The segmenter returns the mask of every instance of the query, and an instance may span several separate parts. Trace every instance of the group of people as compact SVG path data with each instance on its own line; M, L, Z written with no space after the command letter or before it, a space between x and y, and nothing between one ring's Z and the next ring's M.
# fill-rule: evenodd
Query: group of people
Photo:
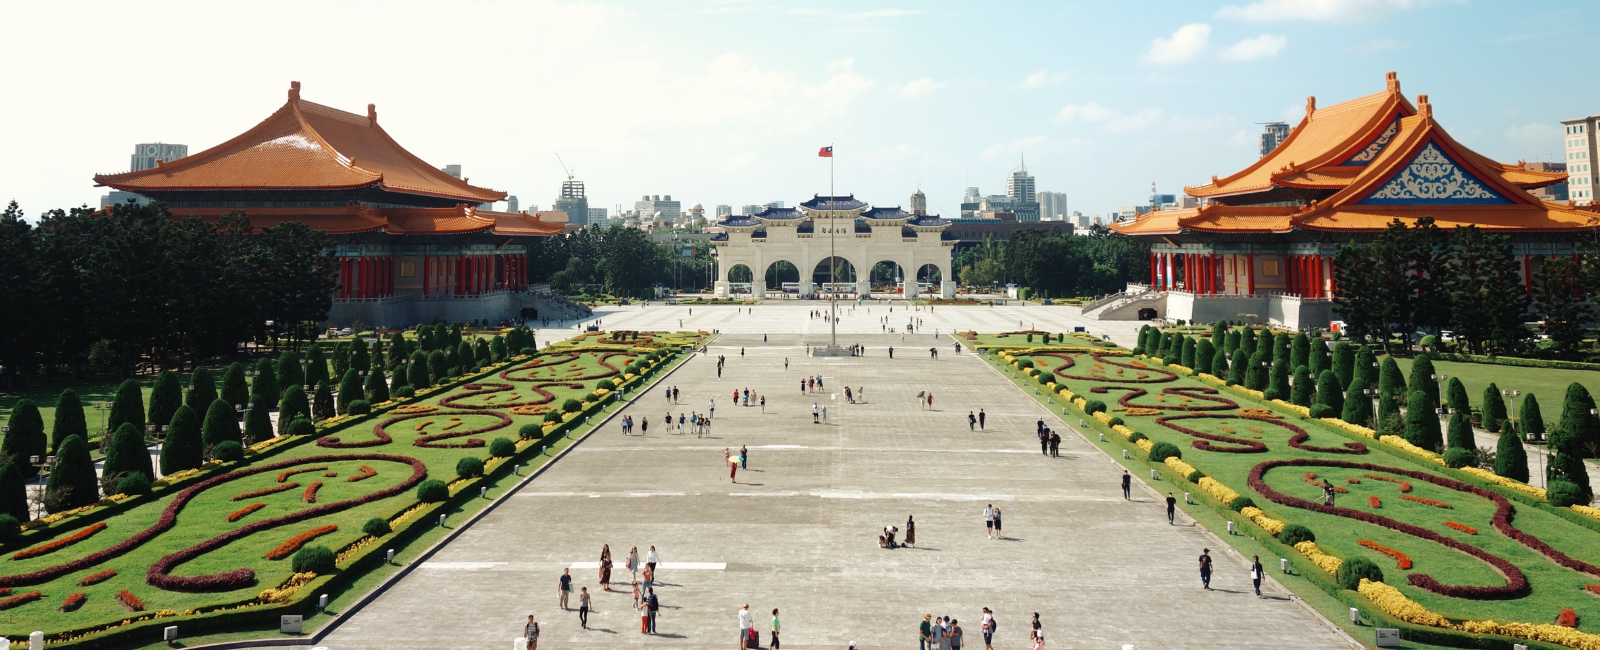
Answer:
M964 644L964 632L956 619L946 616L938 617L926 612L919 627L919 650L961 650ZM982 636L985 650L992 650L992 642L998 628L998 622L990 608L983 607L979 628ZM1044 646L1044 636L1038 612L1034 612L1029 633L1030 647L1036 650L1042 650Z
M738 613L739 631L737 648L742 650L746 648L754 648L759 646L759 634L755 627L750 605L746 602ZM779 610L775 608L771 612L772 617L770 621L770 643L768 647L772 650L780 650L780 629Z
M997 538L1004 539L1002 529L1002 510L992 505L988 504L983 512L986 529L986 534L990 540Z
M814 401L812 408L813 423L827 425L827 408Z
M915 547L915 523L912 516L908 516L905 531L905 538L903 542L897 542L897 537L899 533L899 528L891 524L884 527L883 533L879 535L878 542L879 548L892 549L910 546Z
M747 407L751 406L752 396L752 391L747 387L741 390L736 388L733 392L733 399L735 404ZM760 395L755 395L755 399L764 414L765 401L765 397ZM714 413L714 402L712 408Z
M632 576L631 583L634 609L641 611L641 633L654 633L656 616L660 606L660 602L654 591L655 573L660 560L656 548L652 545L642 563L637 546L630 548L624 567ZM603 545L598 568L599 583L603 591L611 592L611 576L614 566L609 544ZM564 569L558 580L559 592L559 605L563 611L570 611L570 597L573 592L574 582L569 569ZM595 612L593 598L585 586L578 590L578 611L581 629L587 629L588 614ZM533 615L529 615L529 620L524 630L529 650L535 650L539 629Z
M1036 423L1036 433L1039 439L1042 454L1054 458L1059 457L1059 449L1061 441L1060 435L1047 426L1042 418Z
M824 381L821 375L807 376L801 380L801 388L803 395L815 391L819 391L824 389Z
M848 403L854 404L861 403L865 403L864 391L864 387L858 387L856 391L852 392L851 387L845 386L844 391Z
M985 430L986 415L981 408L976 414L970 411L968 416L969 424L969 431L976 430Z

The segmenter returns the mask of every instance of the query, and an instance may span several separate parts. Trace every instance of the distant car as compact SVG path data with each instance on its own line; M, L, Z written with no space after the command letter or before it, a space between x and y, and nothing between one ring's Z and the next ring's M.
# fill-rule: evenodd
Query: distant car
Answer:
M343 328L338 331L338 334L342 336L348 336L354 333L352 329L347 327L348 328Z
M1453 341L1454 339L1452 331L1446 330L1442 330L1439 336L1440 340L1445 341Z

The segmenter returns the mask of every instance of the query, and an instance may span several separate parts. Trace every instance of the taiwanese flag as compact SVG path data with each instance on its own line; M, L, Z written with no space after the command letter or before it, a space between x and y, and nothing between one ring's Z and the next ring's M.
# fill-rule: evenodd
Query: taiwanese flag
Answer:
M833 146L827 146L820 149L818 155L820 157L833 157Z

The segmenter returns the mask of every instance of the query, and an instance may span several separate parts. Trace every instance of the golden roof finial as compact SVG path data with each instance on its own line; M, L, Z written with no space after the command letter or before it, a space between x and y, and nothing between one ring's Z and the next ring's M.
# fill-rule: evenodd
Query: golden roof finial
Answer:
M290 101L298 102L300 98L301 83L298 81L291 81L291 86L288 95Z
M1307 97L1306 108L1306 117L1309 119L1316 109L1316 97L1313 95Z
M367 115L369 119L369 125L376 125L377 119L375 104L369 103Z
M1420 94L1418 97L1418 110L1420 115L1427 118L1431 118L1432 114L1431 105L1426 94Z
M1393 71L1386 72L1386 82L1387 90L1392 93L1396 93L1400 92L1400 83L1398 77L1397 72Z

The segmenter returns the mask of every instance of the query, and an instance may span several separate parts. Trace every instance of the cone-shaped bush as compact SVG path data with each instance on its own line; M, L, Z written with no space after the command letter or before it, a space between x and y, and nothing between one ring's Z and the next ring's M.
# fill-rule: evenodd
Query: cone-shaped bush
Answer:
M56 453L60 445L67 436L76 435L80 436L86 441L89 437L85 412L78 394L73 389L69 388L62 391L57 400L51 438L51 453Z
M1332 367L1341 386L1349 386L1353 377L1353 370L1356 359L1356 350L1348 341L1340 341L1335 344L1332 361Z
M1247 387L1253 390L1265 391L1268 387L1271 377L1271 369L1266 365L1270 360L1270 347L1258 345L1257 352L1250 358L1250 365L1246 370Z
M346 370L340 382L336 405L338 414L345 414L348 409L348 403L366 398L362 388L361 379L354 367Z
M1563 479L1577 486L1582 496L1582 503L1588 503L1593 495L1588 475L1583 460L1586 451L1584 443L1600 435L1600 418L1591 413L1595 408L1595 402L1587 390L1579 383L1573 381L1567 389L1560 420L1550 434L1549 447L1551 454L1547 468L1547 482Z
M430 376L430 380L426 385L432 385L440 383L449 378L450 363L446 354L439 350L434 350L427 355L427 369Z
M374 365L367 378L365 388L368 401L376 405L389 400L389 388L381 365Z
M1403 433L1398 431L1391 431L1383 430L1400 412L1400 407L1404 405L1409 397L1407 386L1396 362L1392 357L1387 357L1382 364L1379 377L1380 398L1379 407L1379 421L1380 429L1385 433Z
M305 386L305 371L301 363L301 356L296 352L291 350L283 353L279 356L277 363L277 376L283 392L292 386Z
M325 380L317 382L312 400L312 414L314 420L319 421L329 419L337 415L336 408L331 389Z
M415 389L420 390L431 387L433 383L428 365L430 355L419 351L412 354L410 360L407 373L407 384ZM443 361L441 354L440 364L442 367Z
M52 467L46 485L44 500L47 512L53 513L65 511L92 504L99 500L97 475L87 444L82 436L74 434L63 441L56 453L56 462Z
M1276 351L1276 341L1277 337L1271 329L1263 329L1257 337L1255 352L1264 352L1266 360L1270 362L1275 359Z
M1447 434L1447 447L1464 449L1470 451L1475 450L1476 446L1468 412L1458 410L1450 416Z
M145 428L145 410L141 390L137 383L130 379L122 382L114 396L107 422L108 428L113 431L117 430L123 422L133 424L136 429L142 432Z
M273 437L272 425L268 408L259 404L254 407L247 409L244 415L244 424L241 442L242 445L250 445Z
M326 357L320 345L314 343L309 346L306 356L305 384L314 386L317 382L327 382L330 378Z
M370 371L372 359L370 350L364 338L357 336L351 345L350 360L350 368L362 372Z
M1364 374L1356 376L1348 386L1343 396L1343 404L1340 408L1340 419L1351 424L1373 428L1372 418L1371 399L1363 392L1372 386ZM1319 388L1319 400L1323 392ZM1331 373L1334 371L1330 370L1324 372ZM1335 382L1338 376L1333 376Z
M1518 424L1518 433L1525 437L1532 435L1541 436L1547 432L1539 404L1534 394L1530 393L1524 398L1520 414L1520 420Z
M211 449L222 442L231 441L240 442L241 436L237 415L234 409L221 399L213 402L205 414L202 427L202 440L206 449Z
M1293 378L1290 394L1291 403L1302 406L1309 407L1313 404L1317 386L1317 380L1312 377L1308 367L1303 365L1296 368Z
M482 366L491 363L491 355L490 344L487 340L479 338L473 345L473 349L477 365Z
M1226 379L1230 371L1226 352L1219 348L1213 352L1210 368L1211 374L1226 381Z
M1438 380L1434 378L1436 374L1430 355L1425 352L1417 355L1413 362L1407 383L1408 391L1421 391L1428 395L1430 407L1435 411L1442 405Z
M1437 414L1431 407L1431 400L1423 390L1412 391L1408 401L1405 416L1405 427L1404 438L1412 444L1428 451L1440 451L1443 445Z
M102 469L102 477L108 479L134 473L142 474L148 478L153 478L153 468L148 450L144 441L144 434L131 423L123 423L114 433L108 447Z
M183 390L180 378L175 372L169 370L160 372L152 384L147 414L147 420L148 424L164 425L170 423L175 412L183 403Z
M1503 423L1507 417L1505 402L1496 384L1491 382L1484 390L1480 407L1481 421L1485 430L1496 433L1500 432Z
M8 429L0 443L0 458L15 458L25 478L30 478L37 475L37 468L32 462L32 457L38 456L41 463L48 454L49 443L44 431L44 426L40 412L34 402L30 399L22 398L16 403L7 422Z
M1246 327L1242 329L1239 344L1237 351L1242 351L1247 359L1253 356L1257 348L1257 337L1256 330L1252 327Z
M1310 360L1310 351L1311 339L1303 332L1299 332L1292 339L1290 351L1290 359L1291 367L1307 366L1309 372Z
M1211 339L1202 339L1196 344L1194 355L1195 359L1193 369L1198 373L1212 374L1212 364L1215 354L1215 349Z
M198 368L191 377L191 383L186 395L185 404L198 413L204 414L209 408L212 402L218 399L215 383L212 375L207 368Z
M388 369L385 346L381 338L373 346L369 366L369 370L384 370L386 373Z
M392 371L399 361L407 358L410 352L409 345L405 340L402 332L396 331L390 335L387 351L388 357L388 365L386 369Z
M1321 372L1332 368L1332 360L1326 342L1319 336L1312 336L1309 341L1308 360L1308 368L1314 376L1320 377Z
M220 397L229 407L246 407L249 402L249 390L243 367L239 362L234 362L227 367L223 375Z
M390 379L389 392L392 397L398 397L399 390L408 387L407 381L407 373L404 366L400 366L395 369Z
M1196 362L1196 345L1195 341L1192 337L1184 336L1182 340L1179 357L1180 357L1179 364L1185 367L1193 369Z
M332 366L332 374L330 378L342 377L345 372L350 369L350 363L351 351L349 342L339 341L334 344L330 357L330 361Z
M174 415L161 447L160 465L163 476L186 470L200 467L204 461L204 446L202 442L200 417L189 407L183 404Z
M497 335L489 342L489 358L491 362L499 362L507 359L507 345L505 336Z
M1336 377L1331 370L1324 370L1315 380L1316 384L1314 400L1316 404L1325 405L1331 413L1342 413L1344 405L1344 398L1338 385ZM1309 378L1309 368L1307 372Z
M297 384L287 386L280 404L279 417L279 435L288 435L287 427L297 415L309 418L311 414L309 400L303 388Z
M1227 333L1225 344L1226 351L1231 355L1239 349L1242 339L1242 332L1238 329L1230 329Z
M20 523L32 520L26 493L26 480L16 461L7 460L0 463L0 516L10 516Z
M257 364L256 368L257 374L253 379L251 386L251 393L257 397L252 400L259 406L263 406L269 410L277 408L282 392L282 387L278 380L274 363L263 358Z
M1226 379L1227 383L1231 385L1244 385L1246 374L1245 372L1249 365L1248 357L1241 349L1234 352L1229 360L1229 367Z
M1272 365L1268 388L1264 391L1266 399L1273 399L1286 400L1291 397L1290 393L1288 360L1284 359Z
M1508 424L1502 428L1497 444L1494 470L1497 475L1526 483L1530 477L1527 455L1520 436L1514 426Z
M1446 396L1447 400L1446 404L1449 408L1454 409L1458 412L1465 412L1470 414L1470 404L1466 389L1458 377L1452 377L1449 381Z

